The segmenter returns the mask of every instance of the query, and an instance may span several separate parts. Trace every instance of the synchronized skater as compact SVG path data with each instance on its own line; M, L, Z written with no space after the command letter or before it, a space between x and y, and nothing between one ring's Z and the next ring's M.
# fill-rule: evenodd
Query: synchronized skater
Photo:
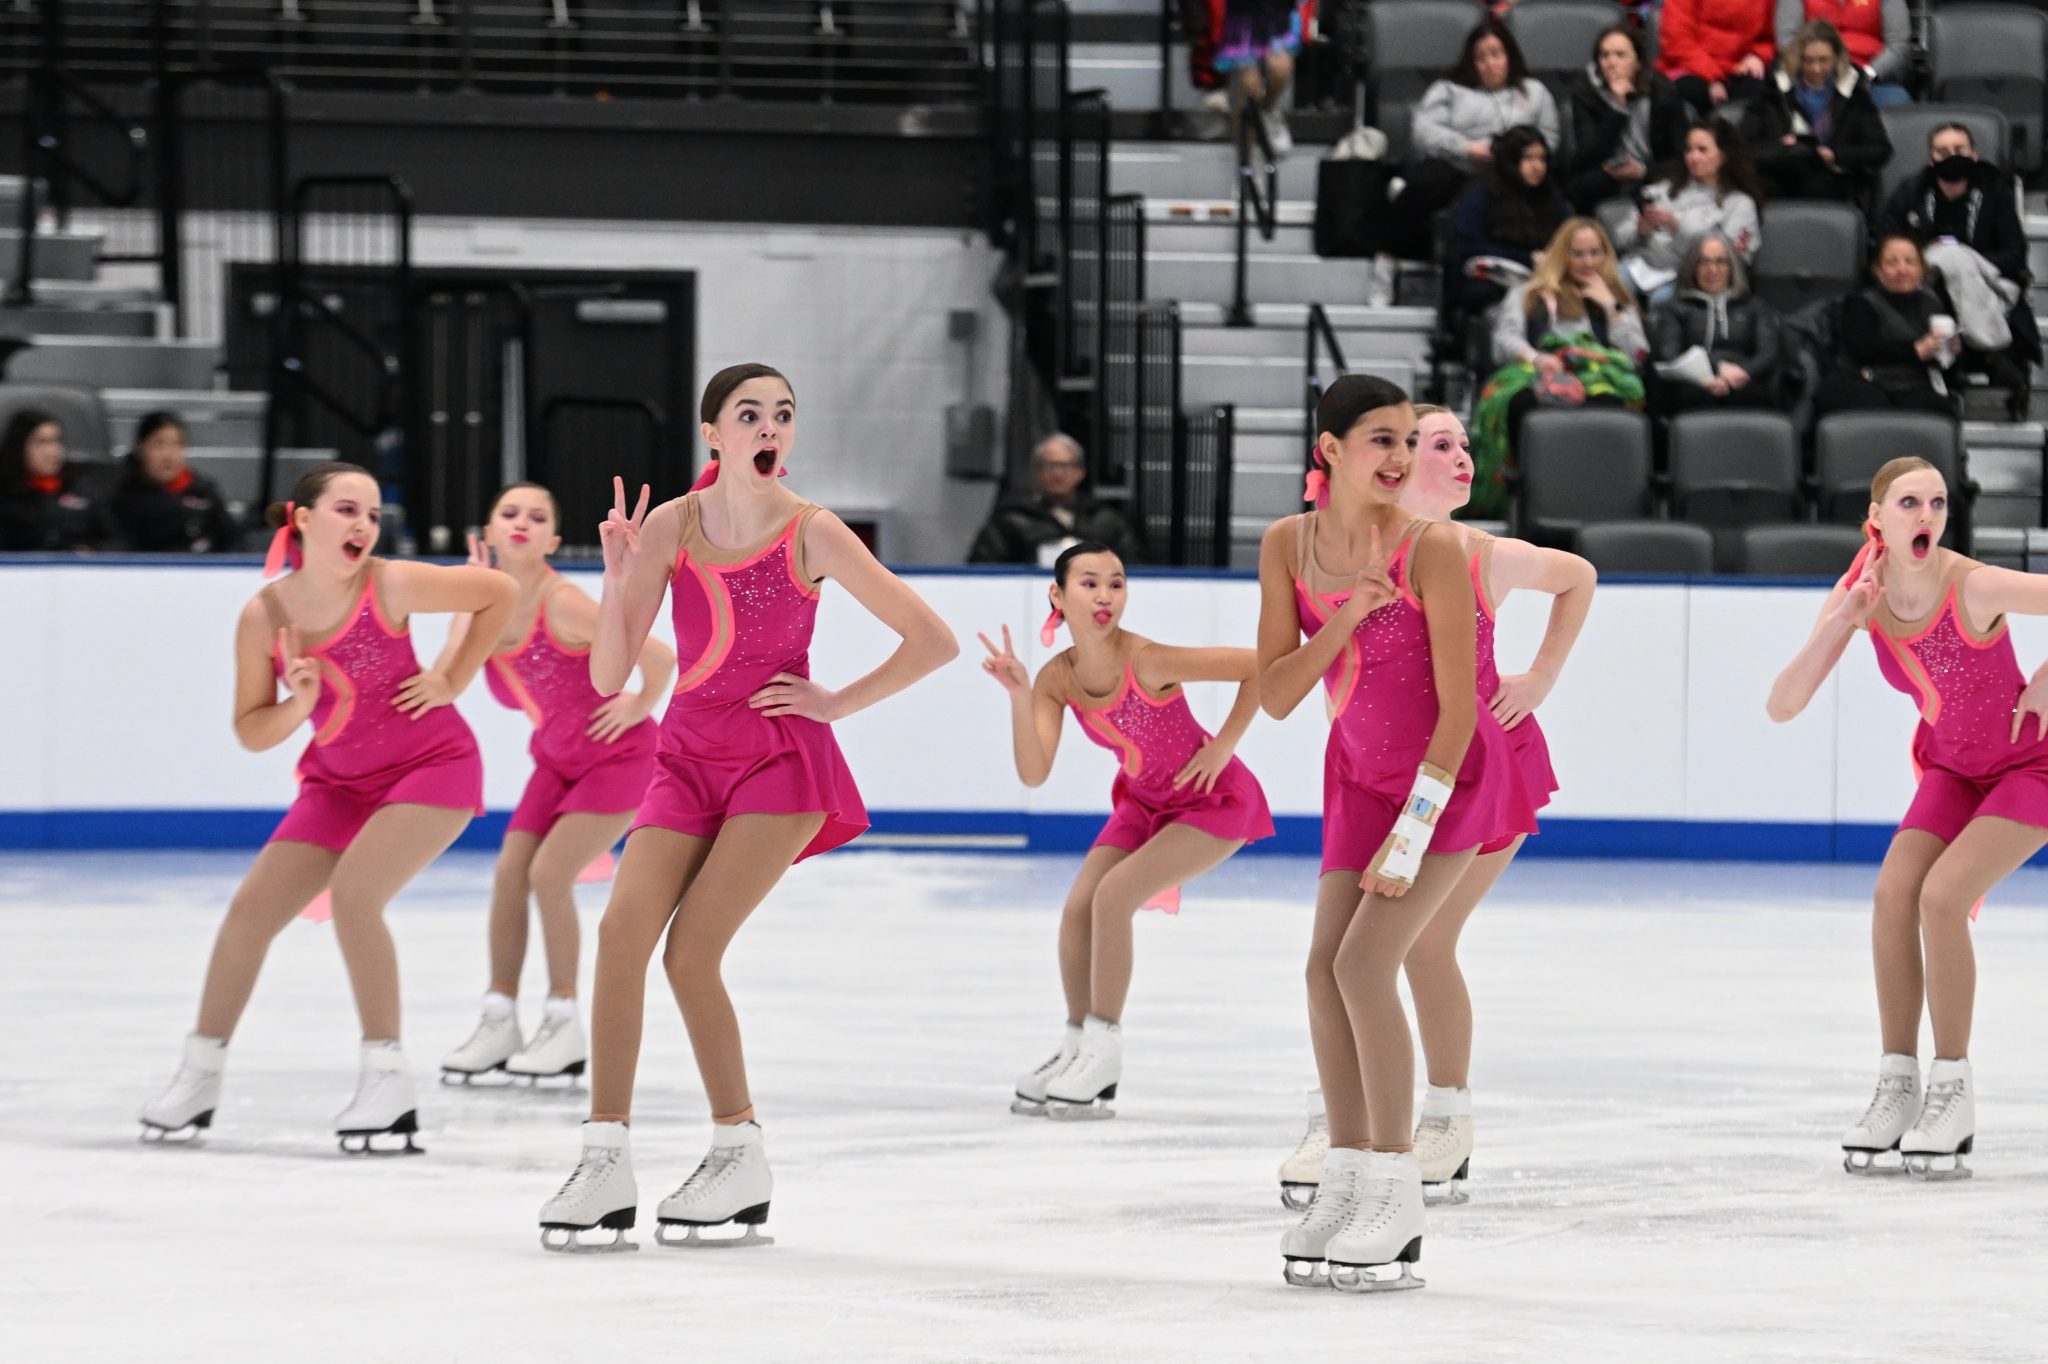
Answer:
M649 512L645 487L630 512L621 480L603 530L604 586L590 659L590 679L601 695L622 688L663 602L670 595L680 674L661 725L656 768L618 867L600 935L592 1016L591 1106L575 1171L539 1213L544 1246L583 1249L582 1233L606 1228L615 1234L590 1249L628 1248L639 1204L627 1141L649 961L666 934L662 960L692 1044L713 1121L712 1149L658 1209L657 1240L698 1243L701 1228L738 1223L751 1244L768 1215L772 1180L744 1066L738 1022L720 974L723 954L741 925L794 862L847 843L867 827L867 814L829 725L896 694L956 656L953 634L924 601L883 566L839 518L782 485L796 432L796 400L788 380L766 365L745 364L714 374L700 402L701 431L713 461L692 492ZM811 680L808 652L823 584L836 582L902 641L880 666L835 692Z
M324 890L330 894L333 927L350 979L361 1028L360 1077L354 1097L334 1123L344 1152L416 1151L416 1093L400 1044L400 1001L396 949L383 917L388 901L447 848L482 807L482 762L472 731L451 704L474 676L513 612L517 589L509 576L473 566L447 567L375 558L382 500L376 479L352 463L324 463L302 475L289 501L271 510L276 530L265 573L293 572L257 593L239 615L236 639L235 733L245 749L262 752L285 742L309 719L315 732L297 767L299 792L236 892L215 941L195 1027L171 1085L141 1112L146 1137L192 1136L210 1126L218 1106L227 1049L274 938ZM435 671L419 668L408 629L413 615L440 612L473 615L467 641Z
M1041 786L1050 774L1068 708L1092 741L1116 754L1120 767L1111 792L1112 814L1084 860L1062 910L1057 947L1067 1019L1061 1045L1049 1060L1017 1079L1012 1113L1059 1118L1110 1118L1122 1071L1121 1019L1133 972L1133 916L1154 902L1178 903L1178 887L1219 865L1247 843L1275 832L1263 790L1234 752L1258 710L1255 654L1246 648L1175 648L1126 632L1121 623L1129 595L1125 564L1106 545L1084 541L1062 551L1055 564L1042 642L1049 648L1064 623L1074 641L1031 679L1004 626L1000 649L985 633L983 669L1009 692L1016 772L1027 787ZM1207 681L1238 682L1236 703L1213 737L1193 718L1183 684Z
M1466 546L1476 601L1477 702L1501 724L1519 763L1526 792L1536 810L1548 804L1558 787L1547 743L1534 713L1553 688L1590 611L1596 576L1592 565L1579 556L1453 524ZM1486 843L1410 948L1404 964L1427 1070L1427 1086L1413 1139L1426 1199L1461 1204L1473 1146L1474 1131L1468 1080L1473 1032L1471 999L1456 953L1464 926L1519 852L1525 835L1515 834ZM1399 500L1404 509L1443 523L1469 502L1474 471L1467 433L1456 415L1438 405L1417 406L1418 442L1414 463ZM1502 603L1517 589L1547 593L1552 599L1545 635L1527 673L1501 677L1495 658L1496 615ZM1303 1211L1318 1182L1328 1143L1328 1124L1317 1093L1311 1095L1311 1123L1300 1147L1281 1167L1283 1203Z
M1872 935L1882 1050L1877 1087L1865 1115L1843 1135L1844 1165L1851 1173L1898 1172L1931 1179L1967 1178L1975 1133L1975 1087L1968 1057L1977 981L1970 922L1983 897L2048 844L2048 702L2019 670L2007 617L2048 614L2048 577L1983 565L1940 545L1949 514L1948 490L1940 472L1924 460L1904 457L1885 464L1873 478L1866 547L1823 605L1813 633L1772 687L1767 710L1777 723L1793 719L1809 704L1859 630L1869 634L1885 681L1914 700L1921 716L1910 751L1919 784L1877 875ZM1923 1084L1918 1057L1923 1006L1932 1026L1934 1054Z
M1328 1115L1330 1144L1313 1202L1282 1244L1285 1277L1299 1286L1325 1282L1353 1291L1420 1286L1409 1267L1420 1259L1425 1220L1421 1172L1411 1135L1415 1056L1397 985L1409 951L1467 874L1481 848L1535 831L1535 815L1514 750L1495 716L1478 702L1476 646L1478 609L1467 551L1458 530L1411 514L1400 502L1415 467L1416 410L1399 388L1381 379L1351 374L1331 385L1317 407L1317 509L1274 523L1261 545L1259 651L1262 706L1282 719L1322 680L1333 722L1325 763L1323 853L1308 971L1311 1036Z
M573 886L586 867L609 854L629 825L653 774L656 731L650 717L672 681L674 652L650 634L637 656L641 689L601 697L590 683L589 660L599 605L547 562L560 545L558 506L550 490L530 482L510 485L494 499L481 534L471 537L471 564L498 568L519 586L517 605L484 670L489 691L502 705L525 712L535 728L528 748L535 767L509 823L495 867L489 915L489 982L478 1027L442 1064L444 1081L464 1084L497 1071L529 1081L581 1075L588 1059L585 1035L577 1010L580 931ZM515 1005L528 945L529 907L538 910L549 984L540 1025L530 1040L522 1036ZM445 672L466 644L466 618L457 618L436 668Z

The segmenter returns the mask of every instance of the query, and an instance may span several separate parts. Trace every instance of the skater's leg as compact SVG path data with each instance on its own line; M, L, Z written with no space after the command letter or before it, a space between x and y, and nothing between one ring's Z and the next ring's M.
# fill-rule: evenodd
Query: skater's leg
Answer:
M401 889L445 851L473 818L471 811L397 803L374 813L336 864L330 885L336 938L349 974L364 1041L396 1041L400 1036L399 976L395 947L383 915L386 907Z
M1361 1063L1371 1147L1379 1151L1398 1152L1412 1149L1414 1049L1398 989L1402 965L1413 943L1474 860L1476 849L1457 854L1425 855L1413 886L1401 897L1366 896L1337 951L1336 974Z
M1968 1057L1973 1011L1976 974L1969 913L1993 888L2048 844L2048 831L2001 817L1985 816L1972 820L1928 871L1922 886L1919 917L1926 962L1926 994L1937 1059L1959 1060Z
M711 840L647 825L630 833L614 877L609 903L599 927L591 1017L591 1122L629 1122L642 1030L648 964L674 914L684 888L709 856Z
M1476 857L1411 948L1404 964L1430 1084L1442 1088L1467 1089L1472 1042L1472 1011L1468 989L1456 953L1463 927L1512 861L1525 840L1520 838L1501 852Z
M341 854L303 842L270 842L262 849L233 897L214 944L201 999L195 1032L199 1036L225 1042L230 1038L250 998L271 942L327 885Z
M1243 846L1243 840L1225 840L1183 824L1171 824L1103 876L1093 898L1090 1010L1096 1017L1118 1023L1128 994L1133 968L1133 918L1143 905L1164 891L1182 885L1216 867Z
M722 957L733 936L824 824L823 813L741 815L728 820L715 839L708 857L684 890L663 950L664 966L683 1016L715 1123L734 1124L753 1118L737 1018L721 977Z
M1096 890L1108 872L1132 854L1126 849L1105 845L1093 847L1085 857L1063 906L1058 939L1059 965L1068 1023L1079 1027L1090 1010L1092 972L1093 904Z
M1894 837L1880 870L1874 894L1872 942L1883 1052L1909 1056L1918 1055L1920 1022L1925 995L1920 926L1920 905L1924 878L1948 845L1929 831L1905 828Z
M542 841L532 859L530 882L541 925L551 997L575 998L580 944L580 928L574 892L575 879L591 862L614 846L630 825L634 813L578 813L561 815Z
M495 865L488 926L490 991L517 998L528 941L528 903L530 895L530 867L541 840L528 830L507 833Z
M1264 70L1262 107L1268 112L1280 107L1293 76L1294 68L1292 56L1284 51L1275 50L1269 53L1262 64Z
M1367 1113L1358 1054L1336 973L1337 953L1363 899L1357 871L1334 870L1320 877L1307 971L1307 989L1311 1039L1328 1121L1331 1147L1364 1148L1368 1139Z

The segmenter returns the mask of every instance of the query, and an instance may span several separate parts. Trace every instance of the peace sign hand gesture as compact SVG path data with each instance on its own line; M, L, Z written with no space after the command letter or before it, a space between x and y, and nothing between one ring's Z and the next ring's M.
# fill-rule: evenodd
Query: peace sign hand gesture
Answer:
M1851 627L1860 628L1867 624L1884 594L1885 547L1881 543L1874 546L1855 582L1850 587L1838 609L1839 617Z
M285 626L277 632L277 643L282 662L282 677L294 701L301 702L310 710L318 699L322 685L318 662L302 652L300 632L297 626Z
M614 476L614 506L600 527L605 575L609 578L622 578L630 574L638 559L640 534L647 518L650 489L645 483L641 488L637 504L631 514L627 514L623 478Z
M495 568L493 551L477 531L470 531L467 537L469 552L467 562L468 566L484 568Z
M1369 555L1352 586L1343 609L1351 614L1354 624L1399 596L1400 590L1390 576L1390 559L1384 548L1378 528L1373 526L1369 533Z
M1006 625L1001 630L1003 643L999 650L985 633L977 635L990 656L980 662L984 672L991 676L1014 697L1028 693L1031 684L1027 668L1015 653L1009 629Z

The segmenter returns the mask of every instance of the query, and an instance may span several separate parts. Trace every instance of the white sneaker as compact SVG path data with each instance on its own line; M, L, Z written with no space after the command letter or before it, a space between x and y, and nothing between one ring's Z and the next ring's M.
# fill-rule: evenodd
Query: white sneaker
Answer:
M1227 115L1230 111L1230 94L1225 88L1205 92L1200 101L1200 109L1206 113Z
M194 1035L186 1038L180 1067L166 1090L141 1110L142 1141L194 1140L209 1127L219 1103L226 1042Z
M1960 1159L1972 1152L1974 1143L1974 1086L1968 1059L1947 1060L1936 1058L1930 1066L1924 1103L1911 1129L1901 1138L1899 1149L1908 1173L1919 1178L1939 1181L1971 1178L1973 1172Z
M1309 1208L1319 1182L1329 1145L1328 1121L1319 1087L1308 1094L1308 1127L1297 1149L1280 1166L1281 1201L1284 1207L1294 1211L1301 1211Z
M1423 1287L1409 1268L1420 1259L1425 1219L1420 1167L1412 1153L1365 1152L1365 1165L1358 1178L1358 1192L1349 1220L1324 1248L1330 1283L1344 1292L1372 1292ZM1377 1273L1390 1265L1398 1268L1396 1276Z
M1464 1188L1473 1147L1473 1125L1469 1090L1430 1086L1427 1090L1413 1141L1426 1201L1456 1206L1469 1200Z
M443 1058L441 1079L444 1084L469 1084L479 1076L504 1069L508 1060L520 1051L522 1043L513 997L493 990L484 995L480 1022L470 1038Z
M577 1011L577 1001L572 998L549 997L542 1026L525 1046L505 1062L505 1069L510 1075L536 1080L550 1078L572 1078L584 1074L587 1064L587 1044Z
M619 1122L587 1122L582 1125L582 1147L577 1166L557 1194L544 1205L539 1214L542 1244L547 1250L577 1253L635 1251L639 1247L623 1234L635 1225L637 1214L637 1189L632 1170L627 1125ZM610 1242L583 1242L580 1233L608 1229L615 1234Z
M1390 254L1382 253L1374 258L1371 280L1367 300L1368 306L1375 308L1386 308L1392 306L1394 300L1399 270L1399 261Z
M658 1207L657 1241L665 1246L694 1248L769 1245L774 1241L758 1233L768 1216L774 1181L766 1158L762 1128L755 1121L714 1126L713 1147L693 1173ZM701 1237L702 1229L734 1223L746 1229L742 1236L714 1239ZM670 1228L682 1228L681 1234L671 1239Z
M1917 1057L1888 1052L1882 1056L1876 1091L1863 1117L1843 1134L1844 1168L1850 1174L1901 1173L1904 1163L1878 1164L1881 1154L1898 1150L1903 1137L1920 1113L1922 1097Z
M1079 1046L1083 1030L1081 1024L1067 1023L1059 1049L1050 1058L1016 1080L1010 1112L1025 1116L1045 1116L1047 1109L1047 1084L1072 1058Z
M1367 1153L1351 1148L1329 1149L1321 1164L1320 1181L1302 1219L1283 1235L1283 1279L1292 1286L1309 1287L1327 1285L1325 1260L1328 1244L1348 1223L1355 1207L1359 1179L1365 1168Z
M413 1141L418 1128L416 1092L400 1044L394 1040L362 1043L358 1085L352 1101L335 1120L335 1130L342 1152L353 1155L410 1155L424 1153ZM403 1146L377 1145L372 1139L383 1136L402 1137Z
M1276 108L1264 111L1261 116L1273 155L1278 159L1289 155L1293 149L1294 143L1285 114L1282 110Z
M1090 1014L1085 1020L1075 1054L1046 1085L1048 1115L1057 1120L1084 1120L1112 1118L1115 1112L1106 1103L1116 1097L1121 1069L1121 1026Z

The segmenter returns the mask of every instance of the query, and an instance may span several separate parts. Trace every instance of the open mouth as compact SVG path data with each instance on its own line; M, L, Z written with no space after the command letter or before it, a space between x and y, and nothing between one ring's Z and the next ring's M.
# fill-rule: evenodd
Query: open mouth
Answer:
M1933 547L1933 540L1930 533L1923 531L1916 534L1911 541L1911 550L1915 559L1923 559L1929 555Z
M342 551L346 559L351 563L358 562L368 551L368 545L363 541L352 539L345 542L342 547Z
M1112 612L1107 608L1098 608L1092 614L1092 619L1096 625L1106 627L1112 621Z
M1389 490L1395 490L1400 488L1405 480L1405 470L1395 470L1383 469L1376 473L1375 477L1380 486Z
M773 447L759 450L753 458L753 463L758 475L764 478L774 476L778 462L778 453Z

